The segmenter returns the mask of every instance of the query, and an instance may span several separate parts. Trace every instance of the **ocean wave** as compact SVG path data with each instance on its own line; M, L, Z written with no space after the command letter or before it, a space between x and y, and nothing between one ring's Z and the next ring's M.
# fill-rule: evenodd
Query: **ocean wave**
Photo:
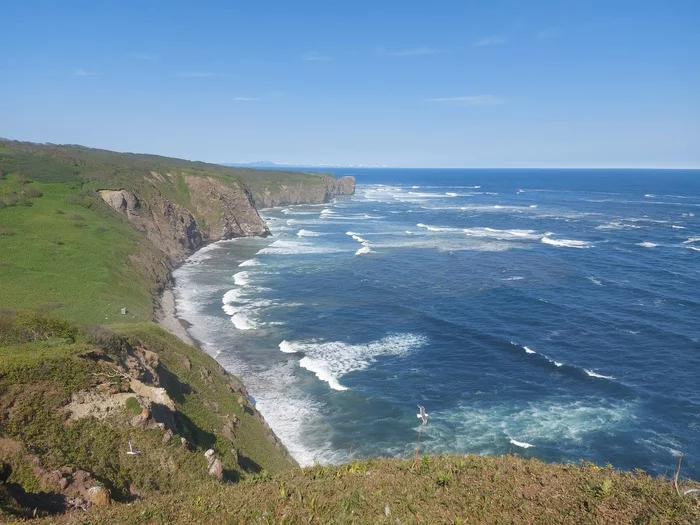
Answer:
M246 294L246 292L238 287L234 289L230 290L225 293L222 298L222 304L229 304L235 302L240 302L242 296Z
M320 233L308 230L302 229L297 232L297 233L298 238L299 237L316 237L321 235Z
M247 267L256 266L260 264L260 263L256 258L252 258L242 262L237 266L242 267Z
M356 256L370 253L372 252L370 244L366 239L362 238L359 234L349 231L345 234L350 236L355 240L361 244L362 244L362 248L358 249L355 253Z
M608 376L600 374L588 369L584 369L585 372L588 376L596 378L600 378L604 379L613 380L616 378L612 376Z
M250 272L246 271L242 271L237 273L233 275L234 281L234 283L239 286L247 286L249 283L250 276Z
M649 248L653 248L658 246L657 244L652 242L645 241L643 242L637 243L638 246Z
M285 240L280 239L259 251L256 255L293 255L316 254L324 254L337 253L347 251L340 248L326 245L318 245L301 241Z
M504 230L495 229L487 227L477 227L473 228L468 228L463 230L466 235L475 237L490 238L501 240L513 240L517 241L526 240L540 240L542 234L538 234L535 230L512 229Z
M527 449L528 448L534 447L534 445L530 444L530 443L518 441L513 438L509 436L507 436L509 439L510 443L516 446Z
M416 224L417 228L422 228L434 232L461 232L464 231L460 228L432 226L421 223Z
M231 321L238 330L250 330L254 329L258 327L257 323L250 318L246 313L239 311L234 314L231 318Z
M300 366L314 373L318 379L329 384L330 388L340 391L348 389L338 381L343 376L351 372L365 369L382 356L396 356L405 354L411 350L423 346L427 341L426 337L409 333L389 335L379 340L364 344L350 344L339 341L329 342L307 341L283 341L280 345L280 351L287 353L297 353L305 355L299 362Z
M597 286L603 286L601 281L595 277L593 276L589 276L588 279L590 281Z
M550 245L559 247L576 248L581 249L590 248L591 244L585 241L565 239L555 239L551 238L551 234L545 234L545 236L541 238L541 242Z

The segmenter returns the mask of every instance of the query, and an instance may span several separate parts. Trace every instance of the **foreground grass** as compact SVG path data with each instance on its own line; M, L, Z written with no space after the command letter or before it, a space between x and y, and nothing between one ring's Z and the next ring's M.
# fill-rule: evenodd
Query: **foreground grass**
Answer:
M65 516L51 522L73 524L146 523L468 523L699 523L700 507L697 499L679 497L670 483L652 478L642 473L634 474L599 468L593 465L551 465L535 459L526 460L515 457L442 456L424 458L416 465L407 460L372 460L331 467L314 467L287 472L271 478L257 477L236 485L206 484L191 492L177 496L166 495L125 505Z

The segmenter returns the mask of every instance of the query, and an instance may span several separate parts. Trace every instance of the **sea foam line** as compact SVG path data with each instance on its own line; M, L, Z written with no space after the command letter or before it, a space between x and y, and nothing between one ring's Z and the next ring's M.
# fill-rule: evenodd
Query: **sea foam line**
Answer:
M381 339L363 344L349 344L341 341L321 342L313 340L307 341L282 341L279 345L280 351L291 354L295 353L303 355L299 362L299 366L313 372L319 380L326 382L332 390L343 391L348 389L339 382L341 377L351 372L366 369L381 356L400 356L427 343L426 337L409 333L389 334Z

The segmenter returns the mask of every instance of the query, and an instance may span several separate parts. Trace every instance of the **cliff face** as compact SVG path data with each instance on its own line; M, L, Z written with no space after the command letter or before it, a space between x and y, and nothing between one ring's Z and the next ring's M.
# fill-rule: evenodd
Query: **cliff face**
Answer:
M325 174L313 183L304 182L290 183L279 182L274 186L270 184L262 186L253 194L255 203L258 208L265 208L285 205L308 204L317 204L328 202L337 196L352 195L355 191L355 177L347 176L336 179Z
M123 215L161 251L166 255L171 264L181 260L202 246L205 242L244 236L266 235L268 230L252 204L250 194L235 183L226 184L212 177L183 176L189 195L189 202L185 204L173 202L157 186L153 186L145 195L133 190L121 189L104 189L97 191L104 202Z

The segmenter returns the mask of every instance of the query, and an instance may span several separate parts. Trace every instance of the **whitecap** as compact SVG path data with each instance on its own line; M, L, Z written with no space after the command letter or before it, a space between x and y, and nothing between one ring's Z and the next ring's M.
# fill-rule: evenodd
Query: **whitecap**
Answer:
M279 348L281 352L286 353L296 353L300 351L300 349L297 345L297 344L290 342L286 340L284 340L279 344Z
M249 284L249 280L250 274L248 271L242 271L237 273L233 276L234 280L234 283L239 286L245 286Z
M530 444L530 443L518 441L513 438L509 436L508 435L510 443L516 446L527 449L528 448L534 447L534 445Z
M302 229L297 233L298 238L299 237L315 237L320 236L320 233L308 230Z
M255 322L251 319L244 313L239 311L231 317L231 321L238 330L248 330L255 329L257 326Z
M227 315L232 316L239 310L239 308L230 304L224 304L223 306L222 304L222 309Z
M584 370L588 376L597 378L601 378L611 380L616 379L612 376L607 376L600 374L588 369L584 369Z
M563 366L563 363L555 360L543 354L541 355L548 361L553 364L558 368Z
M589 276L588 279L589 280L594 284L597 286L602 286L602 282L600 280L593 276Z
M304 341L287 342L284 348L305 354L298 365L316 374L317 378L328 383L333 390L346 390L340 383L340 378L348 373L365 369L373 363L379 356L395 356L405 354L411 350L424 345L427 341L426 337L408 333L392 334L378 340L363 344L350 344L339 341L328 342Z
M541 238L541 242L550 245L559 247L576 248L581 249L588 248L592 245L586 241L563 239L554 239L549 236L552 234L545 234L545 236Z
M241 300L241 296L246 294L245 292L239 288L238 288L227 291L222 298L222 304L229 304L234 302L238 302Z
M364 246L356 251L355 253L356 257L357 255L361 255L371 253L372 250L371 249L368 245L364 245Z
M341 385L338 380L334 377L329 365L325 362L319 359L316 359L306 356L300 360L299 365L304 368L314 373L319 380L327 382L330 388L337 391L344 391L349 389Z
M260 262L255 258L241 262L238 266L241 267L247 267L256 266L260 264Z
M527 354L536 354L536 352L528 347L529 346L523 346L523 348Z
M643 242L637 243L637 245L642 247L651 248L657 247L657 244L655 243L644 241L646 242Z

